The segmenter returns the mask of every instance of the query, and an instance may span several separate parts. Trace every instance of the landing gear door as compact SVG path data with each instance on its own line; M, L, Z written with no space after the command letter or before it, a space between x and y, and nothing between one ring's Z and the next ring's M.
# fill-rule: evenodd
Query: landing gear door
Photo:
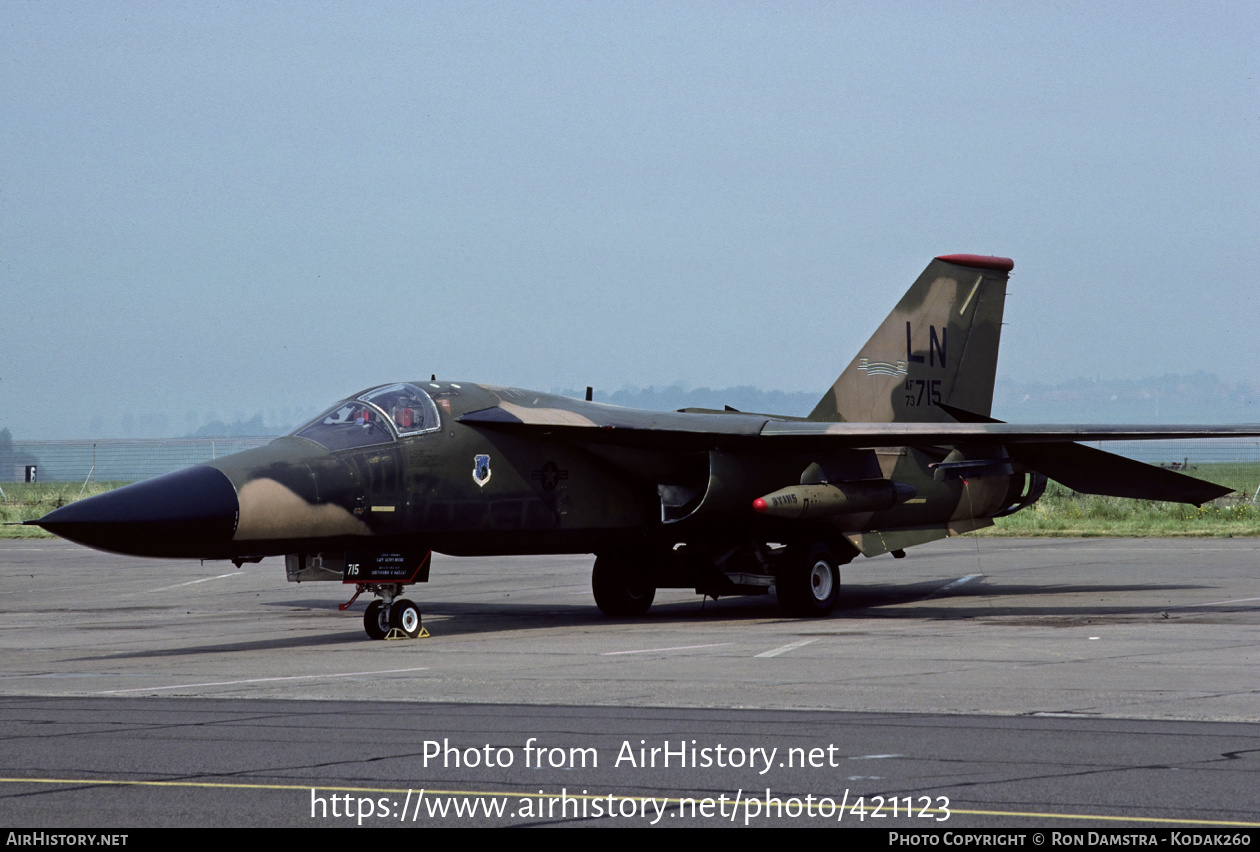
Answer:
M403 585L420 582L428 582L432 551L418 550L383 552L346 550L343 583L368 585L391 584Z

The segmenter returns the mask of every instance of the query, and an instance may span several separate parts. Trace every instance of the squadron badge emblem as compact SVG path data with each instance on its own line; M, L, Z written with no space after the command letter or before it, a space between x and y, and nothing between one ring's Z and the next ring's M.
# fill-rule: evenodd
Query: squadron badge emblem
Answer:
M473 480L479 487L483 487L491 478L490 457L488 454L477 454L474 459L474 468L472 472Z

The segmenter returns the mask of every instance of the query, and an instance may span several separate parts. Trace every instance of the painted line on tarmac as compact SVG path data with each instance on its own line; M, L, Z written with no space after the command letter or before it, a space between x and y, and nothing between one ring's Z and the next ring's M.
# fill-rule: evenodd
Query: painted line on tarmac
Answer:
M756 658L773 658L791 651L805 646L817 641L819 637L815 637L787 644L771 650L755 655Z
M979 574L972 574L961 578L945 585L928 595L927 598L935 597L943 594L973 580L983 577L985 575Z
M330 673L300 676L282 676L215 682L192 683L166 686L154 686L104 691L97 694L117 694L133 692L145 692L189 688L221 686L255 683L299 680L306 679L323 679L412 672L428 670L429 666L400 669L338 673Z
M733 643L713 643L706 644L645 649L613 652L606 652L600 655L606 656L651 653L680 650L687 650L694 649L726 646Z
M1260 597L1251 597L1253 598L1231 599L1227 600L1203 603L1193 604L1178 605L1166 607L1163 609L1176 609L1227 605L1240 603L1260 601Z
M243 571L237 571L213 577L208 577L169 586L152 589L148 589L149 592L159 592L179 588L210 581L229 577L238 576L244 573Z
M45 784L95 786L121 786L223 789L227 790L328 791L340 793L407 794L415 792L414 788L362 787L345 786L177 781L156 781L92 778L81 779L0 777L0 783L15 784ZM1051 813L1047 812L980 810L951 807L922 809L922 813L950 816L961 815L1069 820L1089 820L1169 825L1202 826L1218 826L1260 828L1260 822L1236 820L1216 820L1097 814ZM578 800L614 799L641 800L641 795L555 793L515 791L441 790L424 788L425 795L457 795L483 797L545 799L557 799L564 795ZM685 798L663 798L666 805L680 806ZM861 818L850 815L850 821Z

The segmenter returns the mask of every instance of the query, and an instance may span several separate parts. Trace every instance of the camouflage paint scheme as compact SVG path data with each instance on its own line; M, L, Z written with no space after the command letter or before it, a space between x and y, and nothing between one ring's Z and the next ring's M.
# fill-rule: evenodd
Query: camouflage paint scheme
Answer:
M407 583L427 580L429 551L458 555L595 553L593 585L597 604L612 616L646 612L657 587L690 588L711 596L775 593L790 614L821 615L832 610L839 590L839 567L861 554L869 557L990 525L995 517L1032 504L1051 477L1083 492L1201 503L1229 492L1224 488L1079 445L1076 441L1260 434L1260 427L1016 426L990 417L1010 259L955 254L934 259L806 419L709 409L651 413L512 388L433 380L382 386L347 399L313 422L271 444L68 505L33 523L90 546L132 554L248 561L284 554L290 580L337 579L378 595L365 618L366 631L377 639L393 627L414 636L420 615L400 594Z

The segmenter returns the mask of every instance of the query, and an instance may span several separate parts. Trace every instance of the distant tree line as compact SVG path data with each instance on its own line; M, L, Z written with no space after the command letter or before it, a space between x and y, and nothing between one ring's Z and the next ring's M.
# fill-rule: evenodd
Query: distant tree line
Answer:
M277 430L264 425L263 417L261 413L248 420L238 420L230 424L219 421L214 421L203 426L186 437L254 437L274 435L286 430Z
M0 430L0 481L18 480L22 479L25 466L38 464L38 458L29 452L22 451L14 446L10 430L6 427Z

